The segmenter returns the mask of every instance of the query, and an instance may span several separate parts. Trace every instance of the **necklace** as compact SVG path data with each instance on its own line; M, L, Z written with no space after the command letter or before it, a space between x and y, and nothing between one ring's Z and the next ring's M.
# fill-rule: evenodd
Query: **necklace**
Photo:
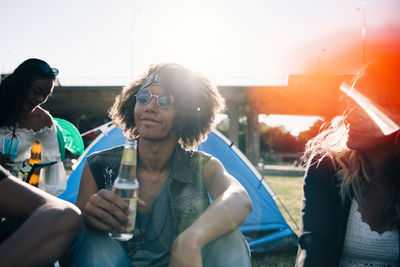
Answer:
M147 223L143 231L142 229L139 217L138 217L137 221L138 227L140 233L143 238L143 241L151 242L152 242L158 239L161 235L166 225L167 219L169 215L170 207L170 201L168 201L168 206L164 220L163 224L160 231L156 236L155 238L151 239L150 239L146 237L147 228L149 224ZM151 219L151 217L147 219L147 221L150 219ZM145 242L142 242L142 243L143 244ZM154 215L154 210L153 213Z

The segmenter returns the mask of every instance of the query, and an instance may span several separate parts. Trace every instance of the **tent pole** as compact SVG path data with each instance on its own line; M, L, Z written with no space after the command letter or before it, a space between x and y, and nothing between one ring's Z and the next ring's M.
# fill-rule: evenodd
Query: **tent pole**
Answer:
M282 207L283 207L285 211L288 215L291 220L296 227L297 230L299 230L299 228L296 222L289 212L285 205L283 203L277 195L276 200L277 198L279 202Z

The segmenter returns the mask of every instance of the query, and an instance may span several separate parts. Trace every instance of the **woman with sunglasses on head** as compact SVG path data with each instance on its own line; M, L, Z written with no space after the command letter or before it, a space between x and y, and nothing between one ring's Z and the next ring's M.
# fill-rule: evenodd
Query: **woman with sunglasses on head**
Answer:
M228 174L218 160L208 154L190 150L203 140L211 130L216 114L223 108L223 100L216 88L209 80L176 64L160 64L151 67L144 76L125 88L117 98L110 112L110 117L124 128L124 134L131 138L138 138L137 176L140 186L136 221L132 239L125 242L120 242L110 238L106 232L123 232L127 226L128 214L128 204L114 193L104 189L107 183L111 184L117 177L122 155L123 147L118 147L95 153L89 156L83 171L78 197L76 203L84 214L86 229L78 238L71 250L71 266L203 266L251 266L248 245L238 228L244 221L253 207L248 194L238 181ZM209 194L214 201L210 205Z
M24 163L31 155L31 148L35 141L39 141L43 149L41 156L41 161L58 161L58 164L52 166L50 172L51 179L45 184L39 183L39 187L52 194L57 195L63 191L66 177L65 173L61 160L57 138L57 130L50 114L45 110L41 108L41 105L46 102L48 98L53 92L56 81L58 70L49 66L45 61L39 59L31 58L23 62L15 69L13 73L5 77L0 84L0 137L2 141L0 144L0 165L9 170L17 177Z
M332 125L307 143L305 155L307 170L304 181L304 191L298 252L296 266L399 266L400 260L399 243L400 208L400 61L385 61L378 65L370 64L361 73L356 76L351 87L341 87L343 92L347 94L349 102L347 111L339 125Z

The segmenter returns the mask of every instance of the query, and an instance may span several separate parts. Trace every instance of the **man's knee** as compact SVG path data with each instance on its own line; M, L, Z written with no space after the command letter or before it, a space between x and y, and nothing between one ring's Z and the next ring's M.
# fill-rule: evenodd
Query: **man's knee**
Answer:
M85 229L76 239L71 248L70 259L70 266L130 266L130 261L126 251L122 244L118 241L114 240L108 236L106 232L90 229Z
M203 247L202 251L203 261L204 266L251 266L250 255L250 251L247 243L239 229L237 229L228 233Z

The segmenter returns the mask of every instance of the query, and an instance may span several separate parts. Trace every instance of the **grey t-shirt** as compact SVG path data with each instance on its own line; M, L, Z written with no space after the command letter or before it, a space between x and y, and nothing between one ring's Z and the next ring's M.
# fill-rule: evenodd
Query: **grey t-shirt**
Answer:
M161 192L154 202L150 209L147 213L142 213L138 211L135 225L134 236L131 240L123 243L125 246L131 259L131 266L168 266L170 259L170 251L173 243L179 232L176 228L169 210L170 210L170 202L168 194L168 181L171 179L168 177Z

